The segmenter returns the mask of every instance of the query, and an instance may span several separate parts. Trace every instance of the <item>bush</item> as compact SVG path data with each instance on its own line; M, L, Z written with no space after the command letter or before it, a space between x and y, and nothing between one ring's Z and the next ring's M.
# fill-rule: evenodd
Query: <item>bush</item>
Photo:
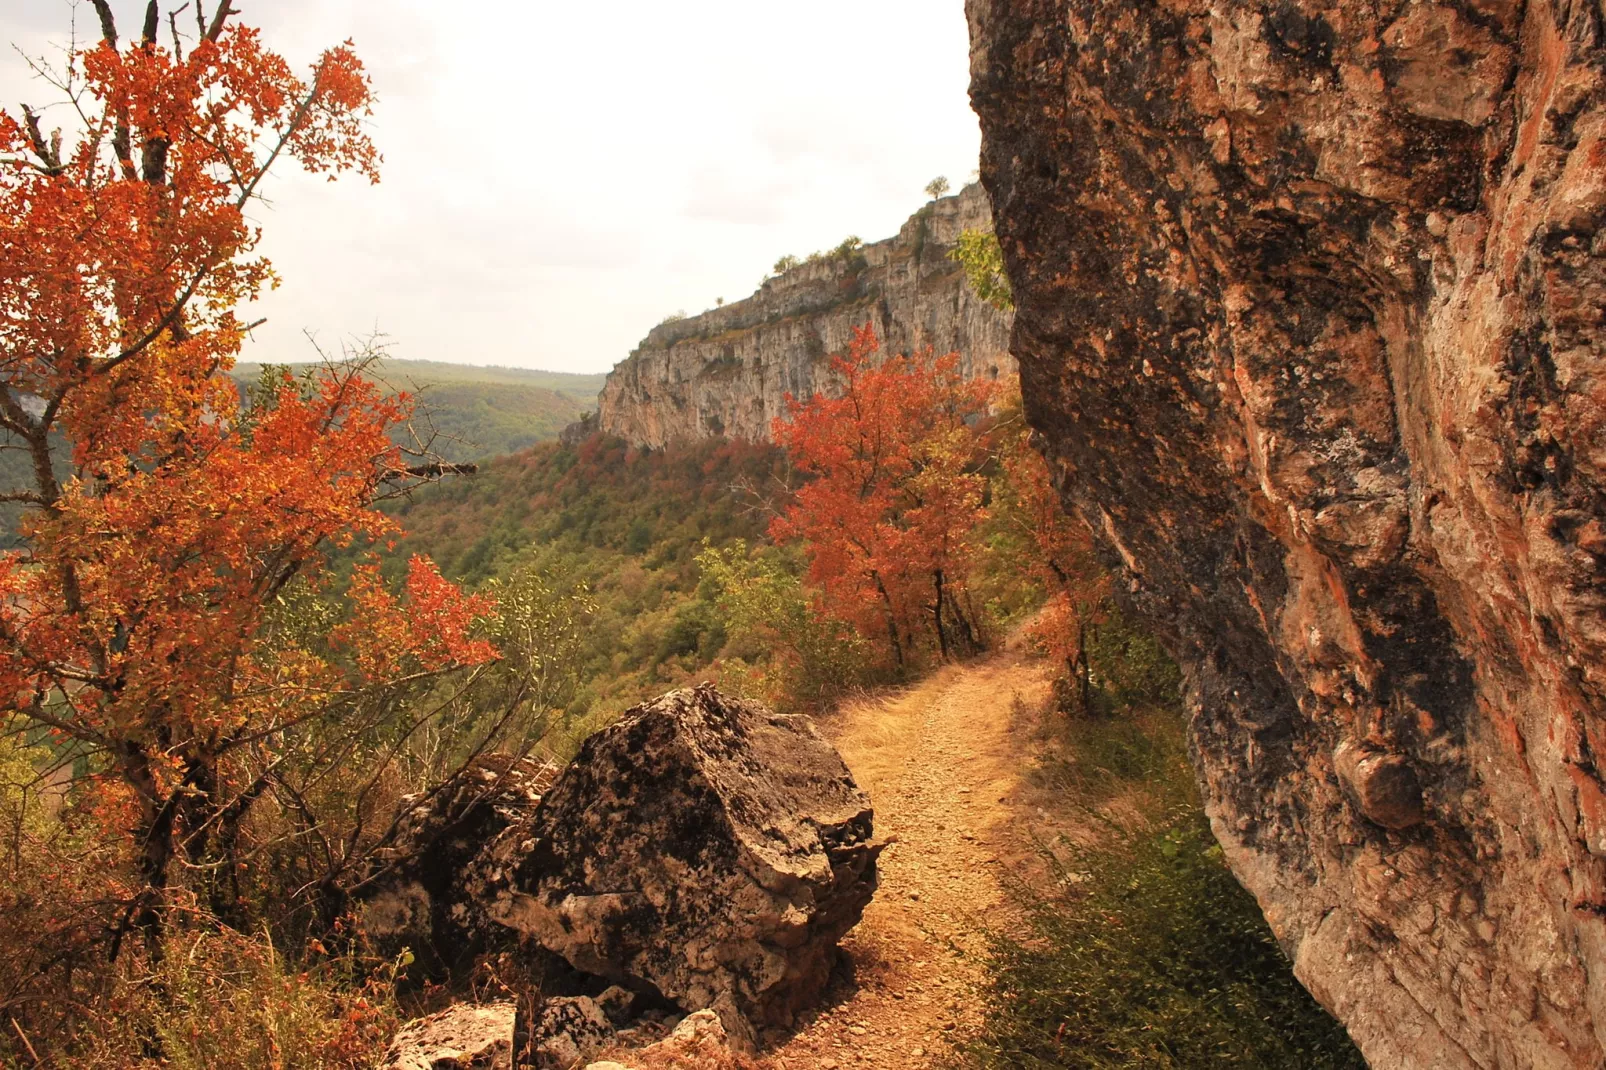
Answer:
M776 704L818 707L867 679L868 652L865 643L850 626L824 612L794 573L771 555L750 555L746 541L739 539L723 550L706 543L697 559L717 607L728 619L728 629L738 640L771 654L766 673L752 673L750 665L726 665L725 680L732 689Z
M344 956L303 963L288 959L265 932L254 937L227 929L174 933L149 977L128 986L122 999L91 1036L81 1064L102 1067L168 1067L174 1070L357 1070L372 1067L399 1024L393 994L400 963L371 965Z
M1236 882L1197 807L1174 810L1163 829L1078 853L1063 882L1077 891L1046 897L1019 891L1030 916L1029 940L993 939L994 978L987 993L989 1031L967 1049L981 1067L1176 1070L1216 1067L1317 1070L1366 1066L1342 1029L1299 984L1252 898Z
M1088 661L1092 675L1108 700L1121 707L1140 705L1171 707L1178 701L1181 678L1179 669L1151 634L1110 605L1099 623L1088 630L1087 645Z

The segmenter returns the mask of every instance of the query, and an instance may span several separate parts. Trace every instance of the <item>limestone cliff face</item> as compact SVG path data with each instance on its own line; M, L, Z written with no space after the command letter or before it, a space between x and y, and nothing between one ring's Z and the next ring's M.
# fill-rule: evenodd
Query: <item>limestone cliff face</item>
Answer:
M1606 12L1596 0L1362 3L1358 0L970 0L974 102L984 127L983 171L1018 304L1013 344L1031 420L1044 436L1070 506L1089 521L1127 572L1132 602L1160 627L1186 669L1194 751L1216 832L1313 991L1340 1016L1375 1067L1595 1068L1606 1064L1606 348L1601 329L1606 290Z
M723 435L758 441L768 439L772 420L786 413L785 396L807 397L835 387L827 356L845 351L853 328L872 322L887 354L913 352L930 345L939 353L960 352L967 375L995 377L1015 370L1008 352L1011 317L980 301L948 254L962 230L991 230L990 206L980 185L971 185L954 197L939 199L909 220L895 238L867 245L851 254L825 257L768 280L754 296L700 315L658 325L628 358L613 369L600 396L600 427L606 432L655 449L672 441Z

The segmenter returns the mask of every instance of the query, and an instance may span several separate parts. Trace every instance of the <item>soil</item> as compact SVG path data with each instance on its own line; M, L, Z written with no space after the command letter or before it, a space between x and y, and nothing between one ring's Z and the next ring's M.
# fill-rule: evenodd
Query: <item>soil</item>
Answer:
M843 965L829 1000L790 1035L770 1035L759 1065L769 1070L823 1070L864 1065L891 1070L937 1066L953 1055L953 1045L978 1025L987 930L1011 930L1019 921L1007 891L1011 879L1040 880L1042 849L1078 832L1027 779L1038 713L1047 705L1052 665L1008 649L982 661L947 667L911 690L848 703L821 724L873 801L877 834L894 841L881 857L880 888L859 926L843 941Z

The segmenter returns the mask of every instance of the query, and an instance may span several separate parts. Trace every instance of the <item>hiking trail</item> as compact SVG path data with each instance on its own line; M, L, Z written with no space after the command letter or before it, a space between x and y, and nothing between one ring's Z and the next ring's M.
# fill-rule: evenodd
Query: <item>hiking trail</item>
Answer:
M1062 817L1039 805L1039 792L1026 779L1035 716L1047 703L1054 666L1016 650L1006 650L975 662L948 666L905 691L849 702L820 722L821 731L836 745L874 806L876 835L894 841L881 856L879 888L861 923L843 939L844 964L827 1000L758 1061L765 1070L828 1070L863 1065L889 1069L932 1067L951 1053L951 1041L979 1025L987 929L1011 928L1019 919L1007 896L1008 873L1031 875L1039 868L1040 846L1069 831Z

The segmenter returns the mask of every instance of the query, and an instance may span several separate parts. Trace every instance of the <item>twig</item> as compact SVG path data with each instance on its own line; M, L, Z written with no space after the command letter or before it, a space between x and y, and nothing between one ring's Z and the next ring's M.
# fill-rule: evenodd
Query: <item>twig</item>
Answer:
M32 1059L36 1067L44 1065L42 1060L35 1050L26 1034L13 1015L10 1020L13 1027Z

